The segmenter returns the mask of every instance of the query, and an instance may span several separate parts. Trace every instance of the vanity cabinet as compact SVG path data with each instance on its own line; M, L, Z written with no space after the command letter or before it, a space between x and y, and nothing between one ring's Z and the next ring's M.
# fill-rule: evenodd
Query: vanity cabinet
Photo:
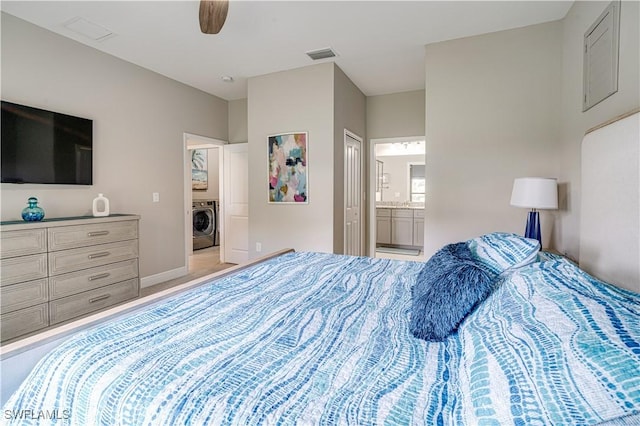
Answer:
M393 209L392 214L391 227L392 225L391 236L391 244L398 245L413 245L413 209Z
M424 210L417 208L382 208L378 207L376 210L376 241L377 245L397 246L405 246L424 247Z
M376 240L377 244L391 244L391 209L377 208L376 211Z
M417 246L424 247L424 210L419 210L417 209L413 211L413 246Z
M4 342L108 307L138 297L139 292L138 263L138 215L113 215L99 218L87 217L60 219L52 219L41 222L3 222L0 227L0 300L2 312L0 316L0 340Z

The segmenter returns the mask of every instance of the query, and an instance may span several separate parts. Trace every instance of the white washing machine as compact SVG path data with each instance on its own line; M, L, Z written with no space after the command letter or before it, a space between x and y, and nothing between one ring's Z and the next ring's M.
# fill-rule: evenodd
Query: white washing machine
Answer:
M217 200L193 200L192 206L193 224L193 249L196 250L217 245Z

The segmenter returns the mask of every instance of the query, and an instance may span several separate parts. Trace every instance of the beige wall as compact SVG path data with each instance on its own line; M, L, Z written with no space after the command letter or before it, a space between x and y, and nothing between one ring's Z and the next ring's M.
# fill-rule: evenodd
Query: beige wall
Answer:
M18 219L29 195L38 197L48 218L89 214L93 197L102 192L110 199L111 211L115 213L132 213L141 215L140 228L140 274L145 277L184 266L183 171L183 131L227 140L227 102L167 78L2 13L2 98L14 102L94 119L94 182L93 186L1 185L2 220ZM152 203L152 192L160 192L160 203Z
M235 143L244 143L248 141L248 130L247 113L248 104L247 99L228 101L228 121L229 137L228 142L232 144Z
M383 162L383 167L384 173L389 175L389 181L385 188L382 189L382 201L387 202L406 202L410 201L409 177L409 164L412 163L416 164L425 163L425 159L424 155L403 155L401 156L376 156L376 159Z
M505 230L521 233L524 225L524 211L508 206L512 177L531 175L550 176L559 178L560 209L556 212L543 214L543 243L575 259L579 258L581 143L586 129L640 106L640 2L621 2L618 92L587 111L582 113L583 71L583 34L610 3L577 1L562 21L430 45L426 47L427 121L427 180L434 194L427 194L426 248L432 252L445 243L492 230Z
M409 136L421 136L425 135L425 90L413 91L366 97L366 115L367 139L391 138Z
M554 22L434 44L426 46L426 168L427 194L425 228L425 252L428 257L443 245L493 231L523 232L526 219L526 210L509 206L513 178L527 176L557 176L560 165L558 159L562 57L562 47L559 41L562 35L561 22ZM543 232L549 232L553 223L544 217ZM543 243L549 243L548 236L543 235Z
M562 74L562 97L561 122L562 126L561 143L557 153L560 157L562 166L559 170L558 176L563 184L560 203L563 208L559 213L558 230L555 234L555 245L557 249L575 259L579 259L580 236L581 150L582 140L586 130L610 119L640 106L640 3L636 1L621 1L618 92L586 111L582 113L583 73L583 38L586 31L610 3L579 1L574 3L563 21L563 31L561 39L563 51Z
M366 97L341 69L334 65L334 164L334 213L333 226L334 236L333 253L344 253L344 130L346 129L364 139L361 147L362 161L362 172L361 177L362 191L366 190L365 172L367 168L365 121L366 123ZM366 224L366 207L363 202L361 220ZM366 238L363 238L362 247L364 251ZM365 230L363 226L362 232L365 237Z
M288 247L298 250L333 252L334 166L334 72L334 63L324 63L307 67L250 78L248 82L248 138L249 160L249 258L256 257L255 242L262 242L262 253ZM268 150L267 143L269 135L297 131L308 131L308 204L268 204Z

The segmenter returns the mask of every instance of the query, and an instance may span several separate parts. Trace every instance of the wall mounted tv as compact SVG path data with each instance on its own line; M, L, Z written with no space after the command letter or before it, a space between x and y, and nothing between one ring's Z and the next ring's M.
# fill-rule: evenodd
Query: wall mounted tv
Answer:
M92 147L93 143L92 120L1 101L1 183L12 183L92 185Z

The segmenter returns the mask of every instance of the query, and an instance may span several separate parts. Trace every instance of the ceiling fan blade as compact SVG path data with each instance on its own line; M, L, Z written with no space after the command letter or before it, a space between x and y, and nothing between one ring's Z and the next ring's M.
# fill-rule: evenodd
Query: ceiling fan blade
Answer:
M218 34L224 25L227 15L229 5L228 0L200 0L199 16L200 28L203 33L208 34Z

